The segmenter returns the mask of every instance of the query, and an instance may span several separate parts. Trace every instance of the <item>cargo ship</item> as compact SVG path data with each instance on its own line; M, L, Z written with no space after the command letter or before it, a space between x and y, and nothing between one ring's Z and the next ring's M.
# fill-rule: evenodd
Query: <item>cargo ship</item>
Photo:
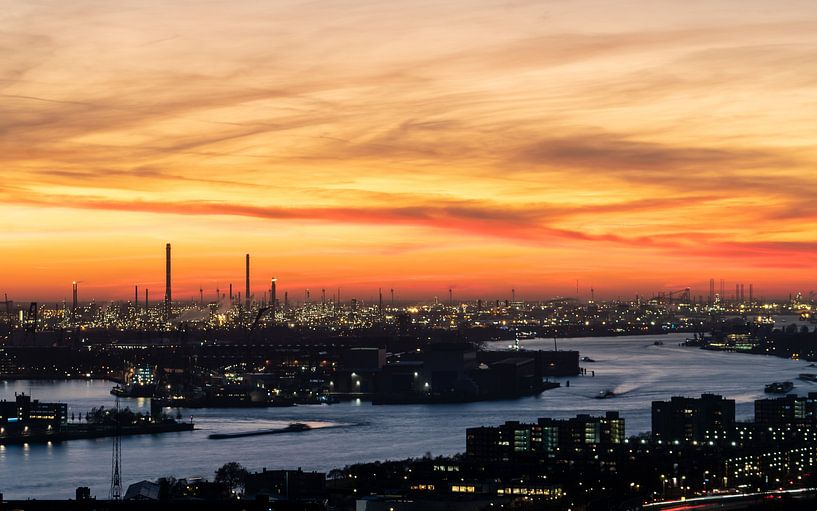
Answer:
M208 439L223 439L240 438L244 437L265 435L289 433L302 432L308 431L312 429L308 424L300 423L293 423L283 428L277 429L259 430L255 431L234 433L214 434L209 434Z

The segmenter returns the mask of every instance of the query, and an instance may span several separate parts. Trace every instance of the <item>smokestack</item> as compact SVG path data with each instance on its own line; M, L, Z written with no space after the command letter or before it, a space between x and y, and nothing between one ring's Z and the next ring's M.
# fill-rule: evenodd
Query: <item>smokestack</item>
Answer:
M233 286L231 282L229 285L229 294L230 304L232 307L233 303Z
M325 307L326 303L326 292L325 288L322 288L322 307Z
M145 311L146 315L148 313L149 305L149 289L147 288L145 288Z
M250 255L246 253L246 263L245 280L246 278L245 287L245 300L248 306L250 302Z
M715 282L714 278L710 279L709 300L709 305L713 305L714 304L715 296Z
M284 298L284 306L288 308L288 291L285 291Z
M381 315L383 312L383 301L382 288L379 288L378 292L379 296L379 311Z
M166 247L166 282L165 305L165 317L168 321L171 317L171 305L172 301L171 278L171 244L167 242Z
M754 302L753 288L753 284L751 282L749 285L749 302L752 303Z
M72 293L73 297L72 304L71 318L75 323L77 314L78 302L78 286L76 281L72 281Z
M390 289L391 297L391 306L394 307L394 289L392 288Z
M139 306L138 308L139 292L138 285L135 285L135 289L134 310L135 314L139 315L138 314Z
M270 304L273 321L275 321L276 308L277 294L277 278L271 278L270 299Z

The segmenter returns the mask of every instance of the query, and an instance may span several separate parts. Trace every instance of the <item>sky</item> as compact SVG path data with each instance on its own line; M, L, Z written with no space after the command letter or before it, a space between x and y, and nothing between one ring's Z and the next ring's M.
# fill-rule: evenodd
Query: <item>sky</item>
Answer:
M244 253L252 253L253 289L260 295L275 275L279 292L342 288L343 298L376 296L377 288L394 289L397 298L474 297L537 299L558 296L610 298L691 288L693 295L707 295L710 278L753 285L759 297L814 290L817 242L817 5L811 0L505 0L336 0L308 1L270 0L0 0L0 290L16 300L70 298L71 281L80 281L81 300L129 298L136 284L164 294L164 244L173 243L174 293L180 299L243 283Z

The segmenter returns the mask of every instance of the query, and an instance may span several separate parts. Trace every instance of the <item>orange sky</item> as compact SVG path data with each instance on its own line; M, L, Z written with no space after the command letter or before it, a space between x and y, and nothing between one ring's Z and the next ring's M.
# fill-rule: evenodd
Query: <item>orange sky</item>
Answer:
M458 296L508 297L512 287L525 299L574 294L577 278L584 296L592 285L602 298L692 287L694 294L707 294L709 277L754 284L759 296L813 290L817 243L817 13L814 1L720 0L507 0L397 1L141 0L7 2L0 14L0 288L15 300L68 298L72 279L81 281L82 299L130 297L135 283L163 294L163 244L173 242L176 297L181 298L243 282L243 253L253 253L254 282L259 294L273 274L280 279L279 289L300 298L304 288L343 288L344 297L370 298L380 285L403 298L445 296L450 285Z

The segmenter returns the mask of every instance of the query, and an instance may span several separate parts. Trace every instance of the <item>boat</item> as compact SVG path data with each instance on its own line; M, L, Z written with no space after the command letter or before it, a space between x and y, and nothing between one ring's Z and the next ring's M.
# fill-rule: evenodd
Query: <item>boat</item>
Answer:
M594 362L596 361L588 356L583 356L581 360L585 362Z
M110 394L119 397L131 398L142 397L153 397L157 389L155 384L143 384L132 383L128 384L122 385L117 384L111 389Z
M764 391L767 393L784 394L788 393L792 390L794 386L792 382L788 381L782 382L774 382L766 385Z
M595 397L598 399L605 399L615 397L616 395L612 390L606 389L599 392L599 394Z
M652 343L656 346L660 346L664 345L664 342L659 340L657 340Z
M278 429L273 429L234 433L212 434L207 437L210 439L221 439L240 438L244 437L266 435L308 431L312 429L308 424L300 423L292 423L286 427Z
M799 379L804 380L806 381L817 382L817 374L811 373L800 373L798 377Z

